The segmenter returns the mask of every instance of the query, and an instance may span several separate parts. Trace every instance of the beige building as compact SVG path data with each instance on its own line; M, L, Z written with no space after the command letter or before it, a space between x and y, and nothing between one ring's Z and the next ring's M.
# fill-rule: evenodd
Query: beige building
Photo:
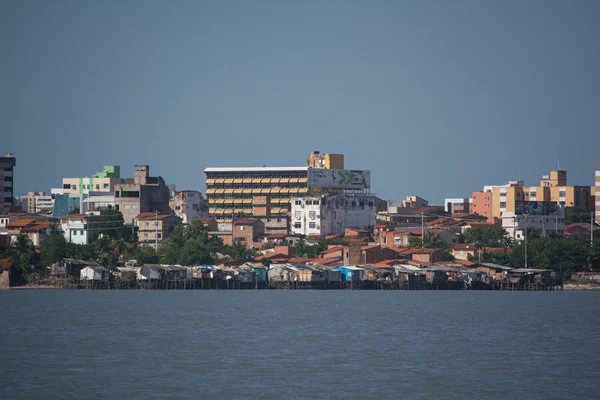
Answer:
M274 233L280 230L285 233L291 207L291 198L312 194L339 193L346 191L368 191L370 187L370 171L334 169L329 167L343 167L343 155L312 152L307 157L307 166L301 167L240 167L206 168L206 191L209 207L209 215L221 223L230 223L234 217L260 217L266 226L267 232ZM255 205L255 199L260 202Z
M26 196L20 196L21 209L25 212L33 214L44 212L52 212L54 205L54 199L52 195L48 195L44 192L29 192Z
M115 185L122 183L120 176L120 166L105 166L102 171L95 174L91 177L77 178L63 178L62 183L62 190L63 194L87 194L90 192L114 192Z
M500 218L505 213L514 213L516 202L524 201L552 202L562 207L576 207L584 211L591 212L593 208L592 198L593 194L592 187L588 186L567 186L567 171L551 171L549 175L544 175L541 180L539 186L523 186L522 184L513 186L506 185L502 186L491 187L491 216Z
M125 224L130 224L138 214L158 211L164 214L170 214L171 212L169 205L170 197L170 191L162 177L150 177L150 167L147 165L134 165L134 179L126 179L124 183L119 184L114 186L115 196L115 209L121 211Z
M138 242L143 245L148 245L156 248L156 243L160 244L164 240L171 234L177 225L181 224L181 218L172 214L163 214L152 212L146 212L140 214L135 217L135 224L138 229Z

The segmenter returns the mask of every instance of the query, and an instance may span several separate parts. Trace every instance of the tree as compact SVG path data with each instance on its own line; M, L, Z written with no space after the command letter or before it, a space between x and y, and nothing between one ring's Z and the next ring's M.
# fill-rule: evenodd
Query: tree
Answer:
M63 258L69 257L69 247L63 235L58 233L56 233L51 235L42 242L40 250L40 263L44 270L52 264Z
M565 207L564 212L564 219L563 221L565 225L574 223L583 222L590 222L590 214L584 211L577 207L571 206L573 207Z
M99 216L94 219L94 227L101 236L106 236L112 239L120 238L124 235L128 235L128 230L124 230L124 222L122 214L120 211L116 210L108 209L110 210L103 210Z
M348 242L340 238L336 238L326 239L322 238L315 245L309 245L305 243L300 241L296 243L295 247L295 252L296 256L300 257L315 258L319 256L321 252L327 249L330 245L334 245L347 246Z
M463 234L464 242L467 243L478 243L483 246L488 247L510 247L512 243L511 239L503 228L497 225L493 225L480 228L467 228Z
M169 237L159 249L160 261L167 264L179 264L183 265L206 264L214 263L212 254L223 251L224 247L222 240L219 238L209 236L208 231L199 221L192 221L192 223L185 228L181 225L177 226ZM240 251L237 247L233 252Z

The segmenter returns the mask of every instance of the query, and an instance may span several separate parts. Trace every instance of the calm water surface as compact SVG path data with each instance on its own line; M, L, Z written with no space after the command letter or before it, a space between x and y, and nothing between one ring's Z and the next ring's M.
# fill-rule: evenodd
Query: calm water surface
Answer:
M600 398L600 292L545 292L261 291L4 291L0 293L0 399L147 398L230 398L337 398L358 399L373 398L460 399L504 398L551 399Z

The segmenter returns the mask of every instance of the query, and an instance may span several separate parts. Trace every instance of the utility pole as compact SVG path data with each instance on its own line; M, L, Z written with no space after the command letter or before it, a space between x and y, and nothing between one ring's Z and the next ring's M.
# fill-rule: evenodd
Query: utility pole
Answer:
M524 232L524 237L525 255L525 268L529 267L528 266L527 247L527 225L526 227L527 219L527 213L525 216Z
M590 229L590 247L593 247L593 239L594 221L594 212L591 212Z
M157 254L158 252L158 214L159 214L158 210L156 210L155 215L155 248Z
M424 248L424 213L422 210L421 214L422 218L421 225L421 234L422 244L422 248Z

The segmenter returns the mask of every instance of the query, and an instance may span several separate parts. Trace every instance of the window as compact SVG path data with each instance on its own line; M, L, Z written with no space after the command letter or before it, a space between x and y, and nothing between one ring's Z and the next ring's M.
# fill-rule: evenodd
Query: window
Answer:
M281 218L277 218L277 222L281 222Z
M500 195L500 197L506 197L506 192L501 192Z
M301 219L301 213L300 211L296 211L295 214L295 218L297 219Z
M506 202L500 202L500 208L506 208Z
M394 240L394 244L397 245L401 245L403 240L403 237L395 237Z
M71 189L74 190L76 190L77 189L77 185L71 185Z
M158 233L158 237L157 235L158 239L161 239L162 234L160 233Z
M381 242L383 244L387 244L387 237L382 237Z
M109 184L108 183L104 183L103 186L104 189L108 189L109 188Z
M309 228L312 229L316 229L316 223L314 222L310 222L309 224Z
M306 205L311 205L314 203L310 200L306 200Z
M319 200L314 200L313 203L315 205L319 205Z
M295 205L301 205L302 204L300 200L296 200L295 203Z
M562 190L560 191L559 192L559 197L565 197L566 195L566 191Z
M100 185L98 184L96 184L96 190L99 190L100 189Z
M301 228L301 223L299 222L295 222L294 224L294 228L299 229Z
M373 207L374 205L375 204L371 201L369 201L368 205L369 207Z
M149 222L145 222L145 225L146 227L149 226ZM126 208L127 208L127 207L126 206Z
M314 220L316 217L316 212L314 211L310 211L309 214L309 218Z
M245 226L241 226L239 227L241 231L244 231L245 230Z
M353 207L356 206L356 201L352 201L351 204Z
M181 207L180 206L176 206L175 208L178 212L179 211Z

